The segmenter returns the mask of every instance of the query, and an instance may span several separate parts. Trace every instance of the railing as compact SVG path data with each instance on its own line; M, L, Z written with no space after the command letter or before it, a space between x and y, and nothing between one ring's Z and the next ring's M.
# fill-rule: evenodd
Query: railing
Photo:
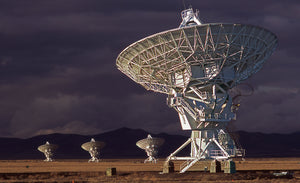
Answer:
M235 152L235 156L238 157L245 157L245 149L236 149Z
M183 99L180 97L176 97L176 103L179 107L180 104L185 110L186 111L196 120L197 118L197 114L193 108Z
M225 151L231 156L229 157L244 157L245 155L245 149L229 149ZM225 156L225 154L220 150L211 150L207 153L209 153L209 156L214 158L217 157L221 156Z
M202 91L198 89L197 88L192 86L193 87L190 87L194 92L200 99L204 100L208 98L208 92L204 91Z
M221 156L225 156L225 155L222 150L211 150L209 151L208 152L209 156L214 158L215 157Z

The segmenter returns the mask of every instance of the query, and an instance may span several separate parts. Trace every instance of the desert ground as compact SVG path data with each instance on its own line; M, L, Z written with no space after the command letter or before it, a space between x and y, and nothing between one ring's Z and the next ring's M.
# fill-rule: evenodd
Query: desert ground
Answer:
M202 161L197 163L187 172L180 174L179 169L183 161L174 161L175 173L161 174L164 161L164 159L160 159L156 164L152 163L148 163L144 164L142 159L104 159L97 163L88 163L87 160L57 160L53 162L45 162L42 160L0 160L0 182L59 182L79 183L86 182L114 182L118 183L137 182L144 182L148 183L157 182L161 182L165 183L172 182L231 182L273 182L300 182L300 158L263 158L251 159L246 158L245 161L238 159L235 160L237 173L231 174L225 174L224 172L212 173L209 172L210 161ZM106 176L105 171L109 168L116 168L117 174L113 176ZM289 170L290 176L276 176L272 173L284 172Z

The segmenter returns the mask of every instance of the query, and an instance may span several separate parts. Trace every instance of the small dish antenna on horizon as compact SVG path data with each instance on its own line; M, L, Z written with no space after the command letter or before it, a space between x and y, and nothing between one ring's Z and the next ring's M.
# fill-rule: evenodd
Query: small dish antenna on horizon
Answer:
M53 161L52 156L53 158L54 153L53 155L54 151L58 148L58 145L52 144L51 144L47 141L46 143L38 147L38 150L43 153L44 153L44 154L46 158L44 161L50 162Z
M105 145L105 143L101 141L95 141L92 137L90 142L85 142L87 143L82 144L81 148L89 152L91 157L88 162L99 162L100 149L102 149Z
M154 157L156 156L158 152L158 148L163 145L163 144L165 140L161 138L153 138L149 133L146 139L139 140L136 144L139 148L144 149L147 154L148 158L144 161L144 163L149 162L156 163L157 161L158 160Z

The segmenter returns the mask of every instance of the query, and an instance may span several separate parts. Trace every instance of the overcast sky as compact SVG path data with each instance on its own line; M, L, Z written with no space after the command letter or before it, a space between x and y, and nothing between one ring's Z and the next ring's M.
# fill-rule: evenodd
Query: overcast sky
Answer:
M129 79L116 68L115 61L119 53L130 44L152 34L178 27L181 21L180 12L184 7L181 0L52 0L0 0L0 136L20 137L24 138L36 135L56 132L61 133L95 134L122 127L141 128L154 133L165 132L176 134L182 131L177 113L166 105L165 95L148 91ZM187 7L191 3L195 9L199 9L201 20L206 23L220 22L254 24L270 30L278 36L279 45L276 51L265 64L264 68L247 81L255 88L254 95L242 98L240 109L237 114L237 119L234 123L234 129L239 130L273 133L288 133L300 131L300 63L298 57L300 49L300 0L254 0L250 1L238 0L186 0Z

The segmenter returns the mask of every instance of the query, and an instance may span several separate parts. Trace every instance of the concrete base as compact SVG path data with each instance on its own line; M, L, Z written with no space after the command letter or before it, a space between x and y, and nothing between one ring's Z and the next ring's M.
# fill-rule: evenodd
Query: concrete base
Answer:
M235 162L231 160L227 160L226 162L225 160L224 169L224 173L227 173L231 174L236 173L236 169Z
M173 173L174 171L174 163L170 161L169 162L165 162L163 166L163 173Z
M116 168L107 168L106 171L106 176L111 176L116 175Z
M214 173L221 172L221 162L217 161L218 160L213 160L211 163L210 169L210 173Z

